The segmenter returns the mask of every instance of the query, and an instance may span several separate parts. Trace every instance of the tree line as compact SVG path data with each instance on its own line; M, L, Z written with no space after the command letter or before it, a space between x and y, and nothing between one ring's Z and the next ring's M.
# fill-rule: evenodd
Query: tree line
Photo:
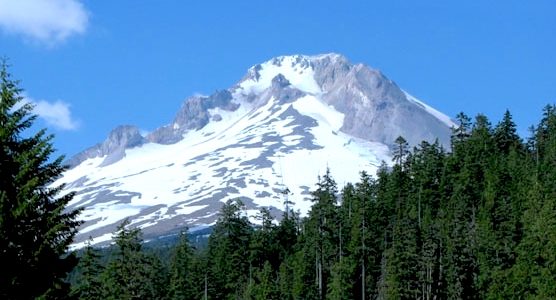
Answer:
M77 220L78 211L68 212L63 210L73 195L58 196L63 187L49 187L63 171L62 158L52 160L52 138L41 131L34 135L22 134L34 121L30 104L18 105L22 100L17 82L11 80L4 62L0 71L0 263L0 299L13 299L272 299L556 299L556 105L545 106L538 124L530 129L530 137L523 141L519 136L510 113L506 112L501 121L493 126L483 114L471 119L462 113L457 116L449 150L437 143L422 143L411 150L402 136L395 140L392 165L383 164L375 176L362 172L358 182L338 187L330 171L319 178L311 196L313 205L305 217L293 211L287 200L282 218L275 220L268 208L261 208L256 225L247 217L240 198L224 203L206 246L195 247L185 232L179 235L177 244L164 249L145 249L140 230L123 222L114 235L114 245L107 250L87 246L79 256L67 251L80 224ZM73 270L70 281L66 275Z

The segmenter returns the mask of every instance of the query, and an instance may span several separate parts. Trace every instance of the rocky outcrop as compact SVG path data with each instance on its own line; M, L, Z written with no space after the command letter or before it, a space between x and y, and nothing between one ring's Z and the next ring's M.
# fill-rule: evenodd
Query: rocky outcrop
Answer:
M403 136L412 147L424 140L432 143L437 139L445 146L449 145L451 131L449 127L417 103L409 100L404 92L392 81L380 72L362 64L354 65L348 64L344 58L335 58L335 64L316 64L316 79L325 91L321 99L346 115L341 131L367 140L380 142L390 146L398 136Z
M141 146L146 140L140 133L139 128L131 125L121 125L112 130L105 141L83 151L73 157L67 161L67 165L73 167L90 158L105 157L104 161L102 163L102 167L113 163L119 160L125 156L125 149Z
M202 128L210 121L211 117L209 109L218 108L229 111L235 111L240 105L232 102L233 97L229 90L220 90L208 97L202 96L194 96L186 100L182 105L171 124L162 127L154 131L147 136L147 141L162 144L172 144L181 140L183 133L189 130L196 130Z

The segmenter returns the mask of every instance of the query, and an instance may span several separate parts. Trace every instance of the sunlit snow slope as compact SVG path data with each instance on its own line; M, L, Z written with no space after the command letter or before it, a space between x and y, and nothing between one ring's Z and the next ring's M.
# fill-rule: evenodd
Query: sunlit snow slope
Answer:
M147 238L173 233L187 226L191 228L213 224L223 202L235 198L242 198L248 215L254 215L260 207L269 207L277 217L284 206L281 191L287 187L292 193L289 198L303 215L310 207L310 195L319 175L329 168L339 185L358 180L359 172L365 170L373 175L382 161L390 162L388 146L398 135L406 136L410 142L437 138L443 143L449 138L450 119L407 94L379 72L362 65L353 65L340 55L328 54L316 56L291 56L279 57L249 69L248 74L235 86L206 97L197 96L186 100L172 123L143 137L134 126L122 126L115 129L104 142L84 151L70 160L72 167L55 184L67 183L66 192L77 192L69 208L84 207L81 217L85 222L76 238L77 248L90 236L98 243L109 241L116 226L125 218L129 218L132 224L142 228Z

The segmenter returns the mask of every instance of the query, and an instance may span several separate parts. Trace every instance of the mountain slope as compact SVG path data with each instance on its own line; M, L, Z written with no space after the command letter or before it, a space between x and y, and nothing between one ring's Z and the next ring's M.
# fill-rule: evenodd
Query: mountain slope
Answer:
M78 193L70 207L86 207L81 217L86 221L77 237L77 246L91 235L98 242L108 241L117 224L128 216L133 224L142 228L147 237L167 234L187 226L192 227L211 224L215 219L221 204L228 199L241 197L246 205L246 213L254 215L260 206L270 207L277 216L283 207L282 189L290 188L295 209L305 212L310 208L310 192L319 175L329 167L340 185L357 179L362 169L374 174L382 161L390 162L388 146L401 134L414 146L422 140L432 141L437 138L444 144L448 144L451 124L450 119L401 90L397 85L379 72L361 64L352 64L336 53L316 56L285 56L276 58L250 68L246 76L235 86L206 97L196 96L186 100L171 123L155 130L146 136L141 136L138 129L132 126L120 126L112 131L107 140L80 153L68 161L72 166L56 184L67 183L66 190Z

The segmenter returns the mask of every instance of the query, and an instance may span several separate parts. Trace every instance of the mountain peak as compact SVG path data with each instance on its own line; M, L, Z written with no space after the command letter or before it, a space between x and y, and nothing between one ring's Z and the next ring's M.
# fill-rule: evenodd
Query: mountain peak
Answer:
M279 56L262 63L249 68L248 73L240 82L237 86L236 92L246 95L253 94L259 94L265 90L272 86L272 81L277 75L281 74L293 87L310 94L318 94L322 92L319 86L315 81L314 74L313 62L321 56L288 55L290 56Z
M184 101L172 121L143 137L135 126L121 126L113 130L105 141L86 150L72 158L74 167L66 172L58 183L67 183L67 192L77 192L71 207L86 207L83 216L85 223L76 238L78 243L93 235L96 241L109 241L116 226L123 218L129 217L133 226L140 226L148 237L178 231L184 226L192 227L214 223L221 204L229 199L241 197L249 214L253 215L261 206L272 207L278 217L283 203L280 192L285 186L292 191L293 207L304 213L311 207L310 192L317 175L330 166L338 182L352 182L358 179L359 170L374 174L382 161L391 162L389 147L398 136L402 136L413 146L424 140L432 142L436 139L446 145L450 138L449 118L406 93L380 72L362 64L353 64L340 54L331 53L311 56L300 55L280 56L249 68L247 75L233 87L216 91L209 96L193 96Z
M316 62L322 61L326 61L330 63L335 63L339 62L344 63L349 63L346 57L340 54L331 52L331 53L318 54L314 55L305 55L301 54L285 55L275 57L264 63L272 63L277 65L281 65L286 62L291 64L292 66L296 64L305 65Z
M344 56L334 53L314 55L289 55L276 57L250 68L247 75L233 90L237 98L263 98L263 103L272 97L277 98L285 94L277 87L299 90L302 94L318 96L324 102L347 116L342 129L343 131L356 137L391 145L398 135L404 136L412 146L418 145L422 140L432 141L437 137L444 146L449 144L449 137L444 127L451 124L450 118L434 110L405 92L378 70L363 64L353 64ZM416 119L422 127L409 126L408 119Z

